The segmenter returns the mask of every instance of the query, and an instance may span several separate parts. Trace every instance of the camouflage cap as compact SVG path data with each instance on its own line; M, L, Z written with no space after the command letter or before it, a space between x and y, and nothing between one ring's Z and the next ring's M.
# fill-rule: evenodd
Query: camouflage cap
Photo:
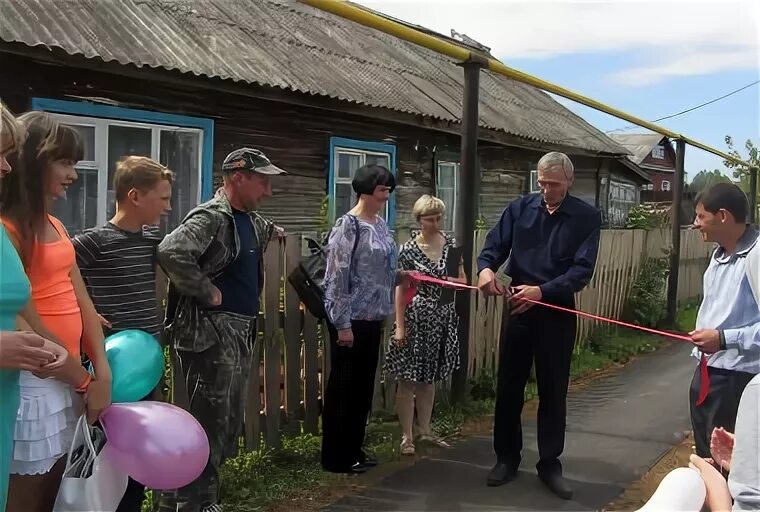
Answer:
M268 175L285 175L289 173L272 164L266 155L258 149L244 147L233 151L227 155L222 165L222 171L227 172L248 171Z

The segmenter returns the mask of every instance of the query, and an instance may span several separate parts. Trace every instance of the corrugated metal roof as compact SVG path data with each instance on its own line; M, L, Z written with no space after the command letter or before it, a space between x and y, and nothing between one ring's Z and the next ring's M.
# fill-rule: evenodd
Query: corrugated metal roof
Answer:
M1 0L0 40L61 49L70 54L145 67L161 68L308 93L458 123L461 114L463 73L453 60L429 50L290 0ZM538 89L486 71L482 76L480 115L481 126L532 140L608 154L627 154L625 149Z
M613 133L608 133L608 136L630 151L632 155L628 157L639 166L643 161L651 152L654 146L658 145L664 136L660 134L635 134Z

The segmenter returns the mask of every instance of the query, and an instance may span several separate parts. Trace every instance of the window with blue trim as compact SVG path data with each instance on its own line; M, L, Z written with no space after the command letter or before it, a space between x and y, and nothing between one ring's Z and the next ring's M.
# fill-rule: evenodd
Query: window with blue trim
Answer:
M451 161L439 161L437 165L436 188L436 195L445 203L445 212L443 218L443 230L452 233L456 230L457 206L457 200L459 193L459 183L460 163Z
M162 222L162 230L167 231L178 225L184 216L206 196L210 187L211 151L214 124L209 120L80 102L61 101L35 98L32 103L32 109L50 111L63 123L73 127L79 132L84 144L84 159L75 166L80 177L69 187L66 197L55 202L53 212L72 234L104 223L115 214L115 200L112 182L117 162L124 157L134 155L150 157L171 169L175 174L172 193L172 211Z
M380 165L385 167L395 174L395 167L396 149L393 145L333 137L330 142L331 147L329 189L331 217L333 220L350 211L356 204L357 199L351 185L356 170L365 165ZM389 224L393 226L395 206L393 193L382 214Z

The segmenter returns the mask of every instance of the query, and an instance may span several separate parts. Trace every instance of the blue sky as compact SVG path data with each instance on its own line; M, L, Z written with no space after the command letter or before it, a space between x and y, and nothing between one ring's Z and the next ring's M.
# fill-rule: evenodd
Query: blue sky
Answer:
M610 0L604 2L483 0L359 0L369 7L448 35L454 29L492 48L492 53L507 65L553 82L647 120L666 116L716 98L760 79L760 0L671 0L666 2ZM728 98L690 113L658 123L665 127L725 151L724 137L729 134L742 149L747 138L760 143L760 85L756 85ZM558 97L560 102L603 131L629 127L629 123ZM721 159L699 149L686 146L686 170L690 178L703 169L724 169ZM636 127L626 133L646 133L644 129Z

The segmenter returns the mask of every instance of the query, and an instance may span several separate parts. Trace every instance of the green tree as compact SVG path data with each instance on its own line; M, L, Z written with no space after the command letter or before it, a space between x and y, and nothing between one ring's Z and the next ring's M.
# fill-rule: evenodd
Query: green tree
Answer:
M733 156L749 163L754 167L760 167L760 154L759 150L750 139L746 140L745 147L748 156L743 156L735 148L731 136L726 136L725 141L729 150L728 153ZM749 179L750 175L749 168L732 161L724 161L724 165L728 168L733 170L733 175L735 179L739 180L739 186L747 192L749 189Z
M729 154L737 158L747 162L753 167L760 168L760 150L750 139L746 139L745 148L747 152L747 156L742 155L735 149L732 137L727 135L725 139ZM750 191L750 168L732 161L724 161L724 165L728 168L733 170L733 177L738 180L738 184L748 195ZM760 205L760 200L755 203ZM760 193L758 193L758 198L760 198ZM757 191L760 192L760 187Z
M714 184L724 182L731 182L730 178L717 169L712 170L714 171L703 170L698 173L693 179L690 184L691 191L697 195Z

